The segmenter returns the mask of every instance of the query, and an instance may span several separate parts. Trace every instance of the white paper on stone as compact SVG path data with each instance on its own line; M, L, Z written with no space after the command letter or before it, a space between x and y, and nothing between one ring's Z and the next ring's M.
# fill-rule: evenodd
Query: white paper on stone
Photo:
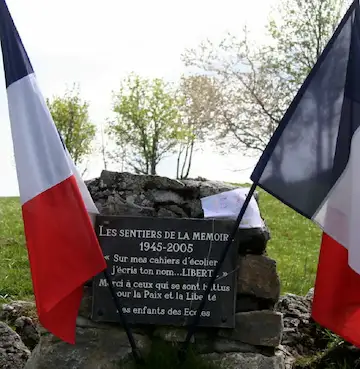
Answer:
M224 192L214 195L202 198L201 199L202 206L205 218L219 218L236 219L247 196L249 189L245 188L236 189ZM260 228L264 226L264 223L261 217L259 208L257 202L254 197L252 197L241 222L239 228Z

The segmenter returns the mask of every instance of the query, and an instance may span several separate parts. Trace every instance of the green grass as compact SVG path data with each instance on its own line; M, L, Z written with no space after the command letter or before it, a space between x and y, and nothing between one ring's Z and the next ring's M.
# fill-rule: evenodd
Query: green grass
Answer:
M272 238L269 242L267 250L270 257L276 260L282 287L282 293L304 294L313 286L317 267L321 231L310 221L301 216L274 198L263 191L259 190L260 196L260 207L262 215L270 229ZM0 298L27 299L32 298L32 285L30 277L28 258L24 238L21 210L18 198L0 198Z
M158 340L153 340L151 349L149 353L144 357L144 363L136 364L132 364L130 369L159 369L163 368L180 369L217 369L216 365L208 361L206 361L189 348L186 356L184 362L181 363L178 356L180 347L178 345L172 344Z
M306 294L314 284L318 260L321 237L321 230L311 222L288 207L270 195L263 191L259 190L260 198L259 202L262 215L271 232L271 239L268 244L267 251L270 257L276 260L282 288L282 293Z
M22 220L20 203L18 198L0 198L0 299L6 299L10 298L19 299L33 299L33 293L30 275L27 251L25 245L23 224Z

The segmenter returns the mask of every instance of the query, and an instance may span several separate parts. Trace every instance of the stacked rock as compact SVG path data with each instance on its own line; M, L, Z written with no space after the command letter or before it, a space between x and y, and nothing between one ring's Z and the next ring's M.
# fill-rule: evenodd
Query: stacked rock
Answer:
M283 358L275 353L281 341L283 326L282 314L273 310L280 293L280 283L276 269L276 262L266 255L266 246L270 237L268 229L264 228L240 229L238 237L237 289L235 329L198 328L193 340L194 346L200 354L224 368L239 368L280 369L284 368ZM143 216L147 217L200 218L204 217L200 198L239 188L233 185L200 179L184 180L176 180L158 176L140 175L103 171L100 177L86 183L97 207L102 215ZM92 301L91 287L87 285L78 320L78 342L74 347L70 347L51 336L44 336L36 349L36 357L30 360L25 369L48 369L55 366L62 367L60 362L70 361L73 368L118 368L119 360L129 360L131 352L124 333L118 325L94 323L89 319ZM186 335L186 329L161 326L154 327L134 327L135 338L140 347L146 349L154 338L172 342L182 342ZM254 198L259 201L257 193Z

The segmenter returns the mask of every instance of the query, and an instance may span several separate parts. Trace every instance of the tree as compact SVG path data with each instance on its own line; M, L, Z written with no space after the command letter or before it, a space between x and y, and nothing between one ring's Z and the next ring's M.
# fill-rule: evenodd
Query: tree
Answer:
M116 115L116 120L110 123L108 132L115 140L121 155L125 150L127 164L137 173L155 175L158 163L168 154L174 152L179 140L183 140L187 132L181 120L180 108L183 102L182 98L177 96L170 86L161 79L148 79L132 74L121 83L120 91L114 95L113 110Z
M100 151L99 149L102 158L104 169L107 170L107 160L108 158L105 139L104 132L105 134L104 124L101 125L100 134Z
M348 1L340 0L281 0L270 19L267 26L268 44L258 46L245 27L241 39L229 34L216 46L210 41L203 42L199 48L184 51L183 60L187 66L197 67L200 74L205 73L217 79L221 96L216 118L218 133L218 142L226 146L227 151L230 147L238 149L243 148L247 153L262 152L298 89L321 53L333 32Z
M293 88L297 90L319 57L338 24L345 8L349 4L349 0L282 0L275 11L280 20L276 21L274 16L270 19L267 29L275 44L269 50L275 63L273 67L279 72L284 73Z
M67 90L63 96L56 96L51 100L47 98L47 104L55 124L60 133L69 152L76 165L81 164L87 155L91 154L92 150L92 143L96 133L96 126L90 122L89 114L88 110L89 106L87 102L82 100L78 89L74 86L71 90Z
M188 133L180 143L179 148L177 162L177 178L183 179L189 177L193 154L195 150L195 143L201 143L211 136L214 125L213 119L217 108L218 100L218 89L215 79L207 76L200 76L190 76L181 78L180 89L184 102L181 108L183 120L183 123L187 125Z

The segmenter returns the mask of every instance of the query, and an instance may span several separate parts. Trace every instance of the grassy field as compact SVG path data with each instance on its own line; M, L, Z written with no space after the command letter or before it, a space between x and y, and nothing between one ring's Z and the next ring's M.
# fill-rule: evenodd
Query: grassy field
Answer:
M276 260L282 287L282 293L306 294L314 284L318 260L321 237L321 230L311 222L291 209L284 205L276 199L263 191L260 191L260 210L270 230L272 239L269 241L267 249L269 256Z
M0 198L0 299L8 298L21 299L28 299L33 298L28 259L24 238L23 224L21 214L21 210L18 198Z
M320 239L320 230L310 222L287 207L271 196L264 192L260 191L260 206L262 214L270 229L272 238L268 245L268 254L277 261L279 273L282 285L282 293L290 292L298 294L305 294L313 286L318 258ZM27 253L24 243L23 226L20 207L18 198L0 198L0 298L27 299L32 298L32 290Z

